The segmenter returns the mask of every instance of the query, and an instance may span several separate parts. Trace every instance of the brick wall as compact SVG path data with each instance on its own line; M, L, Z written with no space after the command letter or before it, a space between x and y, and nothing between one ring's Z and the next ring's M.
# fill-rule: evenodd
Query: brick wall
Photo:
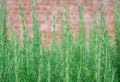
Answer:
M62 16L65 14L65 10L64 6L67 6L69 9L69 19L71 23L71 32L76 33L77 33L79 26L78 28L79 14L79 6L83 6L84 9L83 12L84 19L86 31L86 37L90 36L89 35L89 29L92 27L93 23L93 13L96 12L97 18L97 23L99 24L100 17L99 14L99 5L102 3L105 10L104 16L105 14L107 24L108 24L110 34L113 34L114 32L114 28L113 30L114 24L114 19L113 0L36 0L37 12L38 17L38 22L40 25L40 30L43 34L43 37L45 33L49 33L49 38L53 37L52 36L52 19L53 15L55 15L57 19L57 25L56 27L58 31L60 31L61 23ZM23 40L22 33L23 33L22 26L23 28L22 23L21 17L20 15L19 4L21 4L23 5L26 16L27 17L25 17L27 21L26 22L28 31L28 35L31 36L32 36L32 22L33 24L32 17L32 0L7 0L7 15L8 13L7 22L7 26L9 32L12 27L18 31L18 35L20 40L22 41Z

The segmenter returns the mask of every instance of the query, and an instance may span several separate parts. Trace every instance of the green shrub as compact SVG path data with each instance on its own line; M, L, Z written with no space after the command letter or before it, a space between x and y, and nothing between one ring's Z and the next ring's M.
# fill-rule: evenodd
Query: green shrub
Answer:
M51 43L50 44L47 40L46 46L42 46L42 39L41 35L42 35L39 31L39 27L37 19L35 0L32 0L33 6L32 4L33 10L33 37L28 37L27 34L27 30L25 16L24 11L22 5L20 5L21 14L23 25L23 31L24 29L23 37L24 37L22 46L19 42L14 31L12 33L13 38L10 41L7 37L6 21L6 17L5 0L3 0L2 12L1 13L0 38L0 82L53 82L118 82L119 74L120 72L119 67L120 62L115 62L119 60L114 61L113 57L114 58L120 57L119 56L119 49L120 49L119 45L120 41L119 34L120 33L119 26L119 20L120 16L117 14L115 19L116 19L115 23L116 35L116 43L117 43L116 47L111 46L110 40L111 38L108 32L108 30L107 25L106 25L104 16L103 15L104 11L101 7L101 14L100 12L101 20L101 24L100 29L97 28L99 28L96 22L96 16L94 16L94 25L93 29L91 29L90 33L90 37L89 46L86 45L86 39L84 26L83 17L82 13L83 9L81 6L79 9L79 25L80 33L77 35L75 40L70 31L71 28L69 20L69 11L67 7L66 9L65 20L62 20L62 34L61 38L58 38L62 41L59 44L58 40L57 33L54 29L53 34L53 42ZM56 26L56 19L54 15L53 22L53 27L55 30ZM51 46L47 45L51 44ZM101 32L101 34L98 33Z

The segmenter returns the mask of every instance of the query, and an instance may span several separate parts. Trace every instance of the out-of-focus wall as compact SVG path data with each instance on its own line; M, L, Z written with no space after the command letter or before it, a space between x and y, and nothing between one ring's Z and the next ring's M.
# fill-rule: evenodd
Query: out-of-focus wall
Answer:
M79 24L78 26L79 20L79 6L82 6L83 8L83 19L85 23L86 32L86 36L88 39L89 35L89 31L90 29L93 25L93 18L94 12L96 12L97 18L97 22L99 25L100 19L100 13L99 15L100 9L100 4L102 4L104 9L104 14L106 19L106 23L108 24L110 34L113 34L114 32L114 28L113 30L114 24L114 17L113 0L36 0L36 6L38 22L40 25L40 32L44 33L43 34L43 37L47 32L49 35L50 40L52 38L52 34L53 26L52 28L53 21L53 17L55 14L57 21L57 26L56 24L57 31L60 31L61 25L61 20L63 17L65 13L65 8L63 7L67 6L69 9L69 20L71 23L71 31L74 34L78 32ZM32 26L33 22L32 15L32 0L6 0L7 12L7 26L9 33L10 31L10 29L13 28L17 30L18 32L18 36L21 41L23 40L22 33L23 35L23 27L21 18L20 13L19 4L22 4L24 8L25 15L27 27L28 35L31 36L32 36Z

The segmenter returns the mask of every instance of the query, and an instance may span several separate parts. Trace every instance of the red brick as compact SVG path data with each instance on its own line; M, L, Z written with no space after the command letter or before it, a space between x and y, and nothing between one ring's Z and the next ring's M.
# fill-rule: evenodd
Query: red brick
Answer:
M100 4L102 4L105 9L105 14L104 14L106 18L106 23L107 21L108 26L110 29L110 33L114 32L113 29L114 25L114 21L113 14L114 16L113 4L113 0L80 0L36 0L36 6L38 22L39 23L41 27L40 29L42 30L43 34L48 32L50 31L51 33L52 25L52 16L55 15L56 15L57 20L57 24L56 26L58 30L61 26L61 20L63 16L64 14L65 16L65 11L64 6L67 6L69 9L69 19L71 23L72 21L71 28L71 32L76 33L79 27L78 25L79 17L79 11L78 7L81 6L83 6L84 10L83 9L84 23L85 21L86 35L87 33L86 37L90 36L89 35L89 30L93 25L94 21L93 20L93 16L96 11L97 17L97 22L100 26L100 14L99 16L100 8ZM19 4L22 4L24 8L24 10L26 17L26 22L28 29L30 28L30 30L28 32L28 34L32 33L32 29L31 28L33 23L32 14L32 0L7 0L7 7L8 19L7 27L9 27L10 23L18 30L20 30L21 34L21 35L19 34L20 38L21 36L21 42L22 40L22 32L20 28L22 28L21 17L20 15ZM50 33L49 37L52 38L52 36ZM86 40L89 41L89 39ZM120 1L119 2L120 4ZM46 32L43 32L44 31Z

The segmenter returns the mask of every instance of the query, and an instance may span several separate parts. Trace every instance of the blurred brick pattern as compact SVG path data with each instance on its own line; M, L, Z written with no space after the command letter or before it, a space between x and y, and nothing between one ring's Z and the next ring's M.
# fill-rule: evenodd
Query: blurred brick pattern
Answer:
M78 26L79 18L79 6L83 6L84 10L83 11L83 19L85 23L86 33L86 37L88 37L90 28L93 26L93 16L96 11L97 18L97 22L99 25L100 15L99 13L100 9L100 4L102 4L105 10L105 12L104 14L106 18L106 22L107 22L110 34L113 34L114 32L114 28L113 30L114 24L114 17L113 0L36 0L37 14L38 22L40 25L40 30L43 34L44 37L44 33L49 33L49 38L52 38L52 32L53 26L52 28L53 21L53 17L55 14L57 21L57 25L56 27L58 32L61 27L61 20L64 14L65 14L65 10L64 6L67 6L69 9L69 19L71 23L71 32L73 32L73 34L78 32L79 24ZM21 16L20 15L19 4L22 4L24 8L24 10L26 17L26 22L28 31L28 35L31 36L32 36L32 22L33 24L32 15L32 0L7 0L7 15L8 13L7 21L8 19L7 26L8 30L10 31L11 28L13 28L17 30L18 32L18 36L21 41L22 41L23 37L22 36L23 31L22 28L23 27L22 24Z

